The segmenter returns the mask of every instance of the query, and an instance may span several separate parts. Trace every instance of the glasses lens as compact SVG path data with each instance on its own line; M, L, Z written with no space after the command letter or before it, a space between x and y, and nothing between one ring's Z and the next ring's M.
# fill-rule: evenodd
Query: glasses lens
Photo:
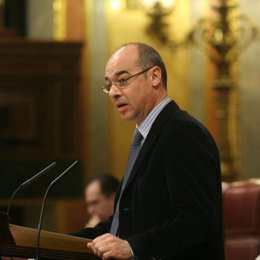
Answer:
M109 92L111 88L111 84L107 82L105 82L102 86L102 90L106 93L108 93Z
M132 77L127 77L129 78L123 78L117 80L117 82L116 80L114 84L118 87L121 88L127 87L128 85L128 79Z

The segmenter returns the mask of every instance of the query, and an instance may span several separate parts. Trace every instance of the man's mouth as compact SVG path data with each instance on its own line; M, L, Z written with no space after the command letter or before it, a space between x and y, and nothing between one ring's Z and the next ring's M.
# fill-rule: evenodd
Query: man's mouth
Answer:
M120 108L126 105L127 104L121 103L119 104L117 104L117 108Z
M128 105L125 103L120 103L116 105L118 110L121 111Z

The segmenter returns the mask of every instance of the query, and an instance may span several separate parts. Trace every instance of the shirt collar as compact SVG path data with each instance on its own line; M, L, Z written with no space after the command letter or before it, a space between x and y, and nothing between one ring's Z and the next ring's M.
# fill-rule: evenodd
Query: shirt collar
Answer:
M158 115L162 110L171 100L169 97L167 97L164 99L157 105L151 110L143 122L138 126L137 127L139 131L142 135L143 136L143 140L146 139L147 136L151 128L153 123L157 117Z

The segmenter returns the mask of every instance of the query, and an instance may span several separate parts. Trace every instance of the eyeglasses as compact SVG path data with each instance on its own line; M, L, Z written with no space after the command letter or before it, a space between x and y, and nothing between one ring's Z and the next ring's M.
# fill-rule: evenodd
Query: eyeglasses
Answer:
M125 78L125 77L117 79L117 80L109 82L110 81L105 81L105 82L102 87L102 90L106 93L108 94L110 91L113 85L121 89L127 87L129 84L129 79L134 78L132 77L138 76L146 72L152 68L154 66L151 66L142 71Z

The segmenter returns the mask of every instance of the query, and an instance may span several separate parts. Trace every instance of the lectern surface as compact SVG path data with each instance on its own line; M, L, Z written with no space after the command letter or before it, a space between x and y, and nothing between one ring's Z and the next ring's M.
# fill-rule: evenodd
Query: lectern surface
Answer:
M87 248L87 244L90 240L89 239L81 238L63 234L52 232L42 231L40 241L40 249L39 251L41 259L73 260L77 259L82 260L94 259L98 259L91 250ZM10 244L3 241L0 245L0 255L5 256L19 257L34 258L36 250L35 250L37 230L30 228L14 225L9 225L9 228L13 237L15 244Z

